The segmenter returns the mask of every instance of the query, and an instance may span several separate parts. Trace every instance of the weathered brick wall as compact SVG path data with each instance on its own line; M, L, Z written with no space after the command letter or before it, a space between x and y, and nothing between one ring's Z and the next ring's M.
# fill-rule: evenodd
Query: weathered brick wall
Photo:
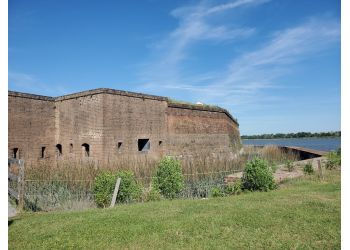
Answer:
M166 118L165 114L167 107L167 102L164 100L152 98L133 97L111 94L104 94L104 151L105 160L110 161L116 161L122 156L127 155L135 157L150 157L157 158L164 150L166 146L167 136ZM150 148L148 152L140 152L138 149L138 139L149 139L150 144ZM118 142L122 144L118 149Z
M46 147L45 152L45 157L49 158L55 156L55 147L51 144L54 140L55 129L54 120L55 108L54 101L50 98L32 96L13 92L9 92L8 101L8 153L9 157L13 157L13 148L19 148L19 154L17 157L23 158L30 162L40 160L42 147Z
M9 157L12 156L13 148L19 148L20 157L26 160L35 161L41 160L41 148L45 147L45 160L67 160L105 162L115 162L126 156L145 160L149 158L156 159L165 154L177 155L182 154L189 155L219 153L231 153L240 147L240 138L238 124L227 111L219 108L209 108L187 105L176 105L168 101L167 98L120 91L107 89L98 89L54 98L13 92L9 92ZM149 139L150 149L146 152L140 152L138 148L138 139ZM89 144L89 157L86 156L83 144ZM61 155L57 149L57 144L61 145Z
M55 120L55 131L53 132L55 135L53 145L62 144L62 154L59 158L63 159L80 160L98 160L103 158L103 133L104 129L103 124L103 106L104 102L102 94L92 94L90 95L70 95L58 98L55 103L56 107ZM85 148L81 145L88 144L89 146L89 158L85 154Z
M168 132L168 153L173 154L195 155L228 153L232 152L240 146L240 138L238 125L222 111L199 110L192 108L176 107L176 105L170 105L167 110Z

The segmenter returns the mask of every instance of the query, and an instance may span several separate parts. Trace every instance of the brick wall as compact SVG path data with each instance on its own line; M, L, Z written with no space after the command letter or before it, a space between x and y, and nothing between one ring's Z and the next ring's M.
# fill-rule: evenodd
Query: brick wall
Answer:
M103 122L103 108L104 102L102 94L93 94L89 95L65 98L55 102L56 107L55 124L55 139L54 144L62 144L62 155L60 158L64 159L87 160L87 159L94 160L102 159L103 155L103 135L104 131ZM89 144L89 156L87 157L83 144Z
M159 157L166 145L166 118L165 113L167 106L166 100L161 100L137 97L133 97L110 94L104 94L104 151L105 160L114 161L126 154L135 157L142 157L146 156L151 157ZM149 139L150 144L150 148L148 152L140 152L138 148L138 139ZM118 149L118 142L122 144Z
M112 162L127 156L143 159L151 158L156 159L165 154L177 155L182 154L194 155L204 153L208 154L213 153L231 153L240 146L240 140L238 124L227 111L219 108L211 108L189 105L176 105L168 101L167 98L120 91L107 89L99 89L53 98L14 92L9 92L9 158L13 153L13 148L19 148L20 157L28 161L57 160L66 160ZM146 151L139 151L138 139L148 139L150 148ZM87 156L83 144L89 144L89 156ZM41 159L42 147L45 147L45 158ZM60 153L58 149L56 145L60 145Z
M219 110L215 111L205 110L198 110L193 108L175 107L169 106L167 113L169 146L168 149L168 153L173 154L183 154L187 155L206 154L214 153L215 154L233 152L234 149L240 146L240 138L238 126L226 113Z
M41 155L42 147L45 147L45 159L55 156L55 148L53 144L54 140L55 130L54 118L55 114L55 106L53 101L49 98L44 98L32 97L24 95L18 95L14 93L9 93L8 100L8 153L9 157L13 157L13 148L19 148L19 155L16 156L31 161L36 161L41 159Z

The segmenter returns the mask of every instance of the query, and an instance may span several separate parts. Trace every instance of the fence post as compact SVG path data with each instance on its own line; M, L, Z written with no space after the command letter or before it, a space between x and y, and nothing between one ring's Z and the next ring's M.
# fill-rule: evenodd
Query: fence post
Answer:
M24 180L24 160L20 160L18 161L19 165L19 169L18 182L18 207L20 211L22 211L24 207L24 189L25 185Z
M321 179L324 180L323 171L320 160L317 160L317 163L320 176Z
M116 200L119 189L120 184L121 180L121 178L118 178L115 186L115 190L114 191L113 196L110 207L114 207Z

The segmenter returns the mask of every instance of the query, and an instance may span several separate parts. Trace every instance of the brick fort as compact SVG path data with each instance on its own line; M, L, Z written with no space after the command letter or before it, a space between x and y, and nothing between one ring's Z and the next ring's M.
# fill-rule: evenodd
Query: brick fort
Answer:
M9 91L8 96L8 151L9 157L20 158L30 162L34 162L50 160L58 161L63 159L68 160L77 160L92 159L99 162L116 161L123 156L159 158L163 155L188 155L205 154L209 155L234 154L241 146L238 122L228 111L220 107L197 104L190 104L177 102L165 97L102 88L56 97L52 97Z

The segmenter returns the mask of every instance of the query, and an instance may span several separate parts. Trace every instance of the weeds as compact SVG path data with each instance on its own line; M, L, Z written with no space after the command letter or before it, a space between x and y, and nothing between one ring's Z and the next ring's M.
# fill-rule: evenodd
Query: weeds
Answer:
M103 164L92 159L88 161L69 161L63 160L56 162L49 162L45 161L33 164L29 164L25 166L25 177L26 181L25 185L28 208L35 210L51 210L71 208L77 208L85 205L91 207L97 206L94 203L93 184L96 176L105 171L110 171L114 173L121 170L131 171L134 175L137 184L143 187L142 201L157 200L161 198L160 194L153 189L149 188L152 181L152 176L155 174L158 161L145 155L141 155L137 157L126 156L118 158L118 160L110 160ZM184 180L184 188L175 198L205 198L210 196L212 187L219 187L224 193L224 177L230 174L243 170L247 161L252 159L257 156L267 161L272 171L276 171L278 165L288 160L293 161L298 159L298 155L282 150L276 146L254 147L243 147L239 154L213 154L206 152L201 152L191 155L185 155L174 157L181 163ZM240 192L238 188L228 191L232 187L227 187L227 193Z

